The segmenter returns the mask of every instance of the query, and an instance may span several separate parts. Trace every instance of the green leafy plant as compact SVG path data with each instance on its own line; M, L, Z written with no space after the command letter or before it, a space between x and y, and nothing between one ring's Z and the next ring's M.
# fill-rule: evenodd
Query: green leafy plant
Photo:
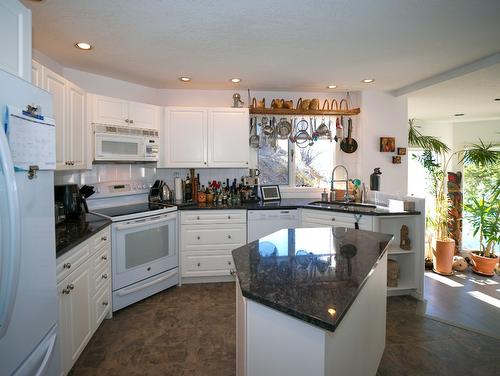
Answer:
M495 251L495 244L500 243L500 181L494 190L487 195L483 194L480 198L472 197L464 206L467 216L473 228L473 233L475 237L479 234L479 241L480 247L479 252L480 256L496 258Z
M433 218L431 221L435 228L437 240L446 240L450 236L448 228L449 216L448 214L451 207L451 203L447 194L447 174L450 163L456 156L460 164L471 164L484 167L494 165L500 161L500 152L494 149L495 145L491 143L487 144L480 140L479 143L465 146L463 149L452 152L448 146L435 137L422 135L415 127L415 120L410 118L409 122L408 141L410 146L422 148L431 155L436 154L440 156L441 163L436 159L430 160L424 158L423 162L428 164L423 166L431 173L431 178L435 179L435 210ZM439 164L439 168L435 165Z

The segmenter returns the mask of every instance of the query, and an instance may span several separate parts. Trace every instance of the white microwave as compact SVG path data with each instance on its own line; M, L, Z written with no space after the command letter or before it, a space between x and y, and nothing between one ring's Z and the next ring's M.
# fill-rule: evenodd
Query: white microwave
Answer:
M132 162L154 162L158 161L158 149L159 139L157 130L122 127L99 124L94 124L95 142L95 153L94 157L95 161Z

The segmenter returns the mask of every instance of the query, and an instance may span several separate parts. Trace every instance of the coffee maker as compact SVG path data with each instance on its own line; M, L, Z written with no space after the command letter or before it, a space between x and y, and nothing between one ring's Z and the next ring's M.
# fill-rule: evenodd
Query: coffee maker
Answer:
M243 201L246 202L256 202L260 201L259 192L259 179L260 171L257 169L249 169L249 176L243 177L243 184L245 190L249 191L249 194L244 196Z
M64 185L54 185L54 196L55 202L57 206L62 206L64 213L64 217L67 219L75 219L79 218L86 212L83 199L80 192L77 184L68 184Z

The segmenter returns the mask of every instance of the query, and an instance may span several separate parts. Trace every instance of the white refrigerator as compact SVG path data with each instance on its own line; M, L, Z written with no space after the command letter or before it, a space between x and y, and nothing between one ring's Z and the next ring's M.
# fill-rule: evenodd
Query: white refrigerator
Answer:
M28 104L41 106L43 116L52 117L52 99L50 94L17 77L0 70L0 108L2 119L0 130L0 375L56 375L60 373L57 337L57 326L58 304L56 285L55 229L54 220L54 173L51 168L55 153L55 128L50 129L49 118L44 120L33 117L13 117L11 108L26 109ZM31 179L23 165L36 165L41 168Z

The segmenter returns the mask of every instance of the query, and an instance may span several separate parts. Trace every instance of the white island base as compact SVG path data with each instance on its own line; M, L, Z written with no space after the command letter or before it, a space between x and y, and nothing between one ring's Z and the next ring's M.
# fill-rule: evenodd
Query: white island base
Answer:
M236 363L238 376L276 376L281 375L298 376L368 376L376 374L385 346L386 325L387 267L387 252L375 268L372 273L334 332L326 330L243 297L238 282L236 288L237 359Z

